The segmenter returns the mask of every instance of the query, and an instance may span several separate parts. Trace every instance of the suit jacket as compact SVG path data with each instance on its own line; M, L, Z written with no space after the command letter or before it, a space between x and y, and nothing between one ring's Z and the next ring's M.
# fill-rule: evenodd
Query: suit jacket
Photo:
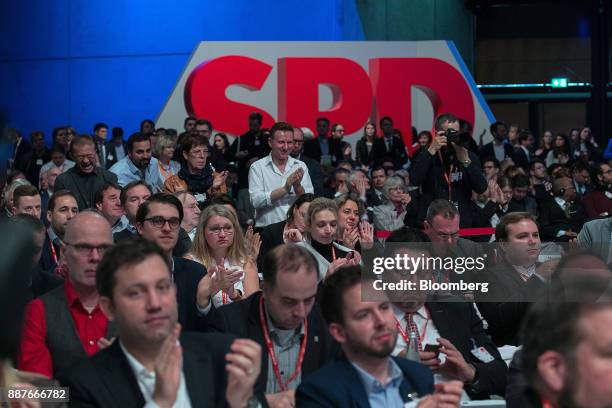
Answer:
M118 162L118 159L116 151L116 147L115 143L111 140L110 140L105 144L106 150L106 169L108 170L113 165ZM125 155L127 155L127 146L124 140L122 143Z
M58 261L60 256L60 246L53 244L50 239L48 233L45 233L45 240L43 244L43 248L39 262L40 267L44 270L50 270L56 267L58 263L54 260L53 255L52 247L53 245Z
M525 152L521 147L519 147L515 149L512 157L515 164L516 165L525 169L528 170L531 159Z
M588 249L599 256L603 261L610 265L612 264L612 253L610 243L610 238L612 235L612 218L609 218L593 220L585 223L577 238L579 245Z
M305 163L308 170L311 181L313 185L313 191L316 196L320 196L323 195L323 185L324 175L320 163L308 157L303 154L296 158Z
M373 149L373 143L370 152L368 152L367 145L367 141L362 137L357 143L355 148L356 152L356 160L358 163L358 165L372 166L374 162Z
M322 152L319 141L318 136L313 139L306 141L304 145L303 155L308 157L312 159L316 162L321 162ZM342 159L342 155L340 145L341 141L332 137L328 137L329 154L331 157L333 167Z
M375 139L372 149L372 154L375 165L381 165L387 159L392 161L395 170L401 169L408 159L408 155L403 140L398 137L392 137L392 143L391 150L388 150L383 136Z
M488 282L488 293L476 292L477 307L488 324L488 332L496 346L511 345L518 345L518 334L523 318L532 302L536 301L546 286L537 276L533 275L525 282L513 267L503 256L499 255L497 265L485 269L480 274L481 282Z
M316 407L369 408L370 404L361 379L358 373L349 361L344 358L338 358L325 366L302 382L296 392L296 407ZM404 402L408 402L407 394L416 392L420 395L433 394L433 376L431 371L422 364L400 358L390 357L395 361L405 375L400 387L400 394Z
M177 300L179 317L179 321L185 331L199 330L203 331L205 327L205 316L201 315L197 309L197 290L199 282L207 273L206 269L201 263L186 259L177 257L173 257L174 264L173 273L173 277L177 290Z
M265 392L268 373L268 355L263 333L260 323L259 304L262 292L257 292L243 300L231 303L220 308L214 308L208 313L207 330L234 334L241 338L249 338L262 345L262 367L261 372L254 387L256 392ZM308 323L307 342L301 373L302 381L322 366L333 356L337 349L332 340L316 303L307 319Z
M568 241L568 237L557 237L557 234L561 229L566 231L570 229L574 232L579 233L586 219L582 206L576 201L570 206L570 214L569 218L557 203L554 197L540 204L539 211L539 217L538 221L540 225L540 230L542 235L542 239L548 241Z
M284 244L283 238L283 234L286 223L286 221L280 221L280 222L271 224L263 228L260 233L261 239L261 245L257 261L258 265L258 270L261 271L262 269L262 263L265 256L268 252L277 246Z
M505 395L507 367L496 347L484 330L482 321L477 315L472 303L449 301L444 302L427 302L427 306L431 314L431 318L440 335L450 341L461 353L465 360L476 368L478 377L477 388L466 384L465 389L471 399L488 399L492 395ZM484 347L495 360L488 363L484 363L475 357L471 352L474 347L473 341L479 347Z
M79 362L60 379L62 385L70 387L70 407L141 407L145 405L145 400L141 392L136 378L126 356L116 340L111 346L97 353L89 359ZM226 407L225 396L227 377L225 370L225 355L228 351L233 338L227 335L195 333L182 333L180 340L183 351L183 370L187 391L193 407Z
M486 158L496 158L495 151L493 146L495 142L489 142L483 146L481 150L480 155L481 160L484 160ZM505 157L514 158L514 149L510 143L504 143L504 153Z
M74 193L77 199L78 206L80 211L85 209L94 207L93 196L105 183L110 182L117 183L117 176L113 173L100 167L96 167L94 179L89 187L84 184L82 174L79 169L75 166L58 176L56 180L55 191L58 191L62 189L67 189Z

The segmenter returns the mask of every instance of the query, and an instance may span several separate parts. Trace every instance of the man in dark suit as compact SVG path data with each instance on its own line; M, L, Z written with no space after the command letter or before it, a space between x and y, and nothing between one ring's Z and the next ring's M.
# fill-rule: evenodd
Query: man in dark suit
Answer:
M102 309L118 327L120 338L89 360L79 363L60 379L63 385L70 387L71 405L98 407L133 407L151 404L161 407L183 406L189 403L193 406L244 407L253 400L253 385L259 373L261 349L255 342L244 339L234 340L229 336L194 333L181 334L181 327L178 323L178 310L170 263L164 252L154 244L143 241L127 241L112 248L102 261L97 271L96 281Z
M114 127L112 130L112 137L110 141L106 142L106 169L110 169L113 165L124 158L127 154L127 146L123 138L124 133L122 128L118 127Z
M299 128L294 128L293 149L291 153L292 157L305 163L307 167L313 185L314 193L317 197L323 195L323 185L324 175L320 163L303 154L304 142L304 132Z
M332 342L315 301L317 290L318 271L316 262L310 253L300 247L291 244L278 246L268 253L263 262L264 287L262 292L257 292L246 299L211 310L207 324L210 330L230 333L255 340L266 350L262 359L262 370L255 387L256 391L265 391L269 404L273 406L280 401L287 400L293 404L295 390L301 381L326 363L332 354ZM279 367L286 367L283 372L279 372Z
M32 150L32 146L21 134L18 130L14 129L7 129L6 134L8 139L13 145L13 150L11 160L10 158L11 166L10 167L14 169L21 160L24 155Z
M519 133L518 140L518 145L516 148L512 157L515 164L516 165L528 171L530 166L530 163L534 156L533 155L532 150L534 146L535 140L533 135L531 131L527 130L523 130Z
M73 192L77 198L79 209L94 208L94 195L105 183L110 182L117 183L117 176L104 168L96 165L96 151L94 142L90 136L80 136L75 139L72 144L73 157L75 161L75 166L57 177L55 185L55 190L67 189Z
M139 206L136 215L136 226L138 233L143 239L157 244L163 251L167 260L170 264L172 276L176 289L179 316L179 320L184 330L203 330L206 310L198 305L197 299L199 281L207 274L206 268L197 262L182 258L173 256L173 249L177 244L180 226L183 216L182 206L177 197L167 193L158 193L153 195ZM211 305L206 305L209 309Z
M482 271L482 280L488 284L488 292L475 294L479 309L484 319L488 324L487 330L496 346L511 345L518 345L518 333L523 318L529 306L529 302L537 300L556 265L554 260L542 264L536 263L541 249L541 244L539 230L533 216L528 213L515 212L503 216L496 227L495 235L496 241L502 245L503 250L498 252L496 264Z
M437 386L434 394L433 375L423 364L401 358L389 357L396 344L398 331L390 302L385 299L381 302L380 293L375 294L369 280L363 286L360 266L352 266L338 269L334 274L327 278L321 293L321 307L333 338L341 345L344 356L330 363L304 380L298 389L296 395L297 406L304 407L402 407L417 396L421 397L433 406L442 400L450 406L459 403L462 387L461 381L453 381ZM362 287L365 291L364 296L373 296L370 301L362 301Z
M408 156L404 142L400 137L395 137L394 135L393 120L389 117L383 117L380 121L380 126L384 136L375 139L372 150L373 151L374 163L377 165L382 165L385 159L392 161L395 170L401 169L408 160Z
M500 163L506 159L514 157L514 149L511 144L507 143L508 125L503 122L494 122L490 127L490 132L493 137L493 141L483 146L480 153L480 158L495 157Z
M567 242L571 239L576 238L586 220L586 216L582 207L576 200L576 189L571 178L562 176L553 180L552 189L553 197L541 203L539 209L539 221L543 240L559 242Z
M78 212L77 200L74 194L67 190L59 190L54 193L49 202L47 213L45 215L49 223L46 233L40 264L44 270L54 269L57 265L60 257L60 252L66 229L68 223Z
M317 137L311 140L306 141L304 145L304 155L323 165L328 167L330 166L335 167L338 162L343 159L340 147L340 139L333 138L329 136L330 126L330 120L324 117L318 118L316 123L317 131Z

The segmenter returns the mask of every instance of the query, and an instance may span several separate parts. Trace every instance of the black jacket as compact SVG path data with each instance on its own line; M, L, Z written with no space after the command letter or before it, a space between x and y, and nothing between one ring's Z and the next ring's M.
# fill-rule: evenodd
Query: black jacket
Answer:
M570 239L567 236L557 237L557 233L561 230L567 231L571 229L574 233L579 233L587 219L583 208L576 199L571 205L569 216L561 208L553 197L539 204L539 216L538 221L542 237L542 240L551 241L559 241L566 242Z
M173 257L174 264L173 275L174 283L175 281L179 317L179 321L185 331L200 330L205 330L205 316L201 315L197 309L197 290L199 282L207 273L206 269L202 264L186 259L177 257Z
M374 165L382 165L385 160L392 160L395 171L399 169L408 161L408 155L403 140L398 137L392 137L392 143L391 150L388 150L383 136L375 139L371 152L374 160Z
M63 189L67 189L74 193L77 199L78 206L80 211L85 209L94 207L94 195L105 183L110 182L117 183L117 176L113 173L100 167L96 167L94 174L85 175L75 166L56 177L55 192Z
M304 155L320 163L321 162L322 152L319 141L318 136L313 139L309 140L304 143L304 147L303 154ZM332 137L328 137L329 154L331 157L332 162L332 166L336 166L339 161L342 160L342 155L340 146L341 142L340 139L336 139Z
M234 334L241 338L249 338L262 345L262 367L260 375L254 387L256 392L265 392L268 372L268 355L260 322L259 305L262 292L257 292L245 299L219 308L213 308L208 315L207 326L208 330ZM337 347L333 342L316 303L308 317L307 343L302 368L302 380L325 364L336 353Z
M469 158L472 162L466 167L455 159L451 161L453 172L450 176L451 186L451 201L457 203L461 215L460 222L461 228L470 228L472 224L471 200L472 190L482 194L487 188L487 181L481 168L480 162L475 154L468 151ZM412 184L416 186L421 185L423 196L422 204L426 209L434 199L449 199L449 186L446 179L449 168L442 163L437 155L433 156L428 153L418 154L418 158L410 169L410 179Z
M118 162L118 160L115 143L111 140L105 143L106 151L106 169L109 169L113 165ZM127 157L127 144L122 140L123 150L124 148L124 153Z
M495 153L494 147L494 142L489 142L483 146L480 152L480 157L482 161L486 158L496 158ZM505 158L513 158L514 154L514 149L510 143L504 143L504 152Z
M98 352L92 357L77 364L60 379L61 384L70 388L70 407L141 407L145 405L145 401L131 367L119 344L116 340L111 346ZM225 396L227 377L225 369L225 357L233 340L232 336L216 334L192 333L182 333L180 340L183 356L183 370L187 391L193 407L226 407Z

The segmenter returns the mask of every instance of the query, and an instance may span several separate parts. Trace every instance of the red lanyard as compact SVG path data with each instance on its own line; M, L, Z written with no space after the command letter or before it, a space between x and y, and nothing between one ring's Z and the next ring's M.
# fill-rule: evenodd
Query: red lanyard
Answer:
M332 262L336 260L336 254L335 249L332 241L332 248L331 246L332 252Z
M51 253L51 255L55 264L59 263L58 262L57 254L55 249L53 241L48 231L47 232L48 238L49 238Z
M444 175L446 181L448 185L448 200L452 202L451 196L451 176L455 165L451 164L450 168L448 173L445 172Z
M303 362L307 340L307 320L304 318L304 331L303 338L298 355L298 359L295 371L288 381L284 383L281 376L278 362L276 358L267 323L264 313L264 299L262 295L260 299L259 309L260 319L260 323L262 328L267 349L273 368L275 376L280 387L281 391L285 391L290 383L296 379L300 371Z
M407 346L409 346L410 342L409 334L405 331L401 325L399 320L395 317L397 327L399 332ZM430 319L430 316L427 308L425 306L425 309L427 317L424 324L422 331L421 329L422 336L420 333L419 336L419 343L422 344L424 342L427 330L427 326ZM409 324L408 320L406 324ZM416 326L416 321L415 324Z
M553 406L549 400L547 399L541 399L541 402L542 408L553 408Z

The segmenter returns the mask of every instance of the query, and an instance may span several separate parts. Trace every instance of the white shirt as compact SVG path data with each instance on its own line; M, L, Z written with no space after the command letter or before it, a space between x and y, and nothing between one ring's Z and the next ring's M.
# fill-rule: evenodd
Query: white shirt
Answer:
M155 384L156 376L155 372L149 372L134 356L129 353L119 339L121 349L125 355L132 370L136 378L139 387L145 400L145 408L160 408L152 399L155 388ZM191 408L191 404L189 396L187 392L184 374L181 369L181 376L176 398L173 408Z
M437 345L440 335L431 318L429 312L424 305L413 314L413 319L419 331L418 335L422 337L425 333L425 337L421 340L423 347L427 344ZM402 330L409 336L409 331L407 331L408 323L406 319L405 313L393 305L394 314ZM406 349L407 345L400 331L398 329L398 339L395 347L392 353L393 356L396 356L402 351Z
M284 186L287 179L291 174L299 168L303 169L304 173L301 183L305 193L313 193L313 186L305 163L289 156L283 173L274 163L270 154L252 164L249 171L249 193L251 203L255 209L256 217L256 227L262 227L285 220L287 217L287 211L297 197L292 187L289 193L285 195L274 203L271 200L271 192Z

